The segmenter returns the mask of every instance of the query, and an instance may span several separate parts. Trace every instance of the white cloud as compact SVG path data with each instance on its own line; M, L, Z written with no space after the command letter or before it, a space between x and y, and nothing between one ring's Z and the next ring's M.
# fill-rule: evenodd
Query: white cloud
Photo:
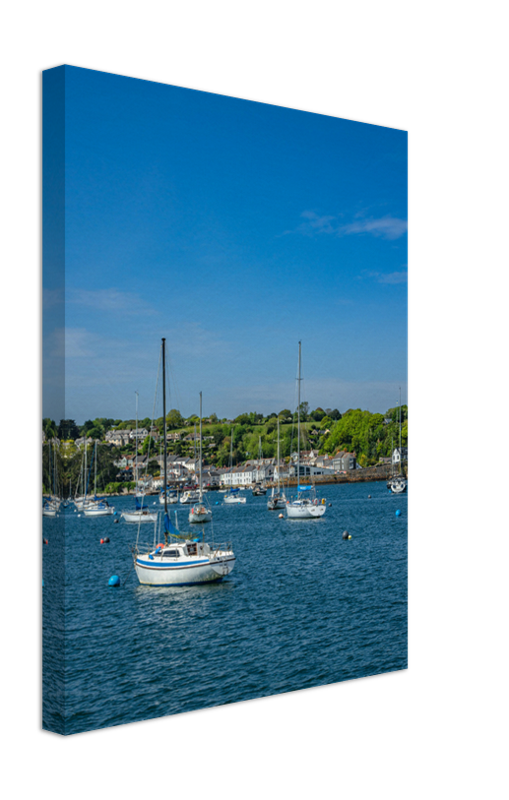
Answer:
M309 235L315 232L329 234L337 232L336 216L318 216L314 211L305 211L301 213L301 217L306 220L297 230L307 235Z
M67 295L67 302L80 305L100 311L136 315L141 314L148 315L157 313L153 306L149 303L142 299L135 293L121 291L114 288L109 289L89 290L79 289L70 290Z
M340 236L356 234L369 234L391 240L401 237L407 230L407 221L389 216L376 219L372 218L368 219L361 219L339 227L336 233Z
M379 280L380 283L393 284L405 283L408 279L407 271L402 271L400 272L395 272L384 275L380 275Z
M389 215L378 218L359 218L359 213L351 223L344 223L340 220L341 215L336 216L328 215L318 215L315 211L307 210L300 215L304 221L292 231L288 231L284 233L300 233L307 236L312 236L320 234L332 235L340 237L351 235L370 235L390 240L394 240L401 237L407 231L407 221Z
M408 275L406 270L404 271L397 271L390 273L369 272L368 277L376 279L379 283L392 285L397 284L406 283L408 279Z
M65 328L64 340L65 355L66 359L71 358L94 358L97 354L97 344L102 339L83 328Z

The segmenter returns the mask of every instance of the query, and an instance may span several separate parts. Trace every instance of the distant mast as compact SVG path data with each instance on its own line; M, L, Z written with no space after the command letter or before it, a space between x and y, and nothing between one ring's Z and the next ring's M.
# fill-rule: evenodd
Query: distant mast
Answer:
M162 338L162 369L163 391L163 427L164 449L164 506L165 520L164 531L165 543L168 544L168 535L166 519L168 511L167 510L167 432L166 409L166 390L165 367L165 338Z
M135 437L136 441L135 458L135 495L138 491L138 393L139 392L135 391L136 399L136 426Z
M297 491L299 491L300 475L300 407L301 399L300 401L301 391L301 341L299 341L298 369L298 420L297 463Z
M401 387L399 387L399 391L400 395L399 400L399 457L400 455L399 464L399 473L402 474L402 442L401 419Z
M200 441L199 456L200 460L199 469L199 497L201 503L203 494L202 485L202 393L200 390L200 412L199 431Z

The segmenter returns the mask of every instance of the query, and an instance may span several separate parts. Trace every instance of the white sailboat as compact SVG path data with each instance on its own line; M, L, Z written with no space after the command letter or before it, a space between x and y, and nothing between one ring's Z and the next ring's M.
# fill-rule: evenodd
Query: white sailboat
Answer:
M192 504L198 502L200 498L198 490L190 489L192 490L187 490L183 492L179 500L180 504Z
M87 500L86 493L86 463L87 451L86 434L85 436L84 451L81 462L80 471L80 476L76 490L76 494L73 501L76 510L82 510L84 504ZM81 491L81 496L79 493Z
M271 495L267 503L268 510L276 510L285 507L287 502L284 490L281 493L280 474L280 447L279 424L279 418L278 416L277 425L277 492L273 486Z
M109 505L108 501L103 498L99 499L96 494L97 480L97 441L94 448L94 497L92 501L83 506L83 512L85 516L90 517L106 516L113 515L115 511L114 507Z
M200 413L199 434L200 438L199 457L199 497L198 502L194 505L192 507L189 514L189 523L205 523L211 521L212 517L212 511L204 504L203 499L202 472L202 393L200 390Z
M222 503L231 505L238 504L246 504L246 498L239 495L239 487L234 487L231 485L229 485ZM233 470L233 427L231 433L231 441L230 464L230 474Z
M308 519L321 517L325 514L326 506L324 502L320 503L316 497L316 490L314 485L300 485L301 476L300 459L300 408L301 360L301 343L299 340L298 377L298 407L297 411L298 415L297 450L297 495L292 501L287 502L286 509L287 517L291 519Z
M387 485L391 492L397 494L406 492L407 488L407 480L402 472L402 430L401 407L401 388L400 388L399 411L399 465L398 474L392 476ZM394 459L394 450L391 458Z
M179 533L172 525L168 515L166 495L165 493L164 534L164 544L159 544L149 552L139 553L137 544L134 551L134 565L137 576L141 584L153 586L176 586L200 584L220 581L232 571L235 563L235 556L230 544L215 545L193 539ZM164 486L167 484L166 438L166 398L165 375L165 338L162 342L163 383L164 455Z
M265 480L257 481L253 487L252 492L253 496L262 496L266 494L267 488L265 484ZM259 438L259 456L258 458L259 470L260 472L263 465L263 455L261 441L261 435Z
M144 503L145 499L144 494L139 494L138 489L138 400L138 392L135 392L136 396L136 438L135 461L135 509L120 513L126 523L134 524L143 523L155 523L157 520L157 511L151 512Z
M61 505L61 501L57 494L56 454L53 457L53 465L52 467L51 452L51 441L48 439L48 459L49 461L48 476L52 482L52 494L48 497L43 499L43 508L42 510L43 516L51 517L55 517L60 509Z
M175 489L166 489L166 496L167 504L176 504L178 501L178 491ZM159 496L159 503L164 506L165 498L165 493L162 489Z

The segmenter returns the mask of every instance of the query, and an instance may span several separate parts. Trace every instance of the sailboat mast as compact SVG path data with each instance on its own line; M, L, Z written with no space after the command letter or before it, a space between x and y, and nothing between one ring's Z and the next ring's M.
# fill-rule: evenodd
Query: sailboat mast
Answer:
M278 482L278 496L280 493L280 441L279 422L279 418L278 416L277 423L277 460Z
M300 478L300 406L301 402L300 398L301 392L301 341L299 341L298 371L298 430L297 453L297 491L299 486Z
M200 460L199 471L199 493L200 503L202 500L202 393L200 390L200 412L199 431L200 441L199 456Z
M399 472L401 475L402 469L402 442L401 419L401 387L399 387L400 396L399 399L399 449L400 453L399 466Z
M96 496L96 489L97 469L97 442L95 443L94 458L94 496Z
M136 483L135 490L135 494L138 490L138 392L136 390L136 416L135 447L135 485Z
M164 462L164 505L165 519L167 514L167 432L166 409L166 390L165 367L165 338L162 338L162 362L163 364L162 369L163 391L163 418ZM166 528L166 522L165 524L164 531L165 543L168 543L168 534Z

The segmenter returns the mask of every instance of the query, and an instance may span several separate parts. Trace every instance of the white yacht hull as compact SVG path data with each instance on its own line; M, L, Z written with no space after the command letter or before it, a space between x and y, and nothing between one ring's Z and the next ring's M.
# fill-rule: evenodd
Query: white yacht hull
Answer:
M134 523L138 524L139 522L144 523L150 522L152 523L156 522L157 518L157 512L150 513L144 512L135 511L133 512L123 512L121 515L126 523Z
M193 507L190 512L188 518L190 523L205 523L211 521L212 517L212 512L208 509L205 508L197 509Z
M198 492L185 492L180 498L180 504L192 504L199 501L199 496Z
M172 560L172 563L168 563L169 559L156 556L149 558L148 554L136 557L135 568L140 584L156 586L176 586L208 583L220 580L230 574L235 564L235 558L232 552L219 552L213 558L198 556Z
M226 497L225 497L223 502L226 504L245 504L246 502L246 498L244 497L232 496L228 496Z
M267 503L268 510L274 510L281 509L285 508L287 503L286 499L282 498L270 498Z
M397 494L406 492L407 488L407 484L406 481L398 481L390 484L390 491Z
M109 506L105 508L101 508L85 507L83 510L84 515L88 517L95 517L113 515L114 513L114 508Z
M53 508L48 509L44 508L42 510L43 516L51 517L55 517L57 513L57 509Z
M325 504L302 503L288 503L286 507L287 517L293 519L308 519L321 517L325 514L326 508Z
M168 505L172 504L176 504L178 501L178 496L170 497L170 495L167 499L167 503ZM164 495L160 495L159 498L159 503L164 506Z

